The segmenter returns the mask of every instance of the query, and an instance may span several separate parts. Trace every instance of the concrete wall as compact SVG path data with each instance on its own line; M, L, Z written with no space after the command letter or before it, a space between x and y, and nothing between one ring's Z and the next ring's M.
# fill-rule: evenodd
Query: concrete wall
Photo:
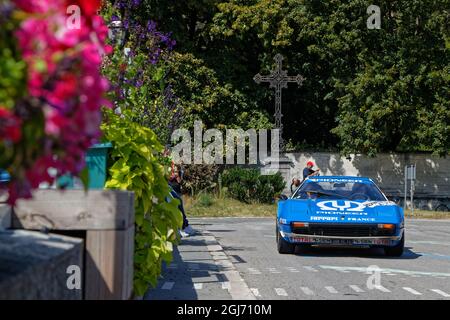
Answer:
M321 170L321 175L339 175L366 176L375 180L383 191L391 195L402 196L404 191L404 166L407 164L416 164L416 189L415 194L419 197L437 197L439 198L450 197L450 158L442 158L428 154L379 154L376 158L371 158L361 155L352 155L350 160L343 157L336 153L327 153L323 152L311 153L287 153L286 156L293 162L290 169L290 178L302 176L302 171L305 166L307 161L313 161Z
M21 230L0 231L0 300L8 300L63 299L78 300L82 299L82 289L69 289L67 285L68 276L67 268L72 265L83 267L83 240L54 234L46 234L38 232Z

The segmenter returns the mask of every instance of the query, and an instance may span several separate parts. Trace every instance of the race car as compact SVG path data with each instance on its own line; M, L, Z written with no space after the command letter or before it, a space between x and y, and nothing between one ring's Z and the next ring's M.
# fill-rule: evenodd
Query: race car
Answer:
M405 234L403 209L393 202L389 201L380 189L370 178L345 176L318 176L305 179L290 198L282 197L278 203L276 226L276 238L278 252L283 254L294 253L296 247L321 246L382 247L387 256L401 256L404 249Z

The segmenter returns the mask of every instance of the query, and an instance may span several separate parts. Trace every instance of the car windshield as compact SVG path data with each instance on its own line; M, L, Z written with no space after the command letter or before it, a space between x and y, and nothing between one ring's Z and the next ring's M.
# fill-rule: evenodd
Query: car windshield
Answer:
M307 179L296 191L293 196L294 199L314 199L318 198L331 199L343 199L374 201L383 201L387 200L373 182L360 180L347 180L331 179L327 180L311 179Z

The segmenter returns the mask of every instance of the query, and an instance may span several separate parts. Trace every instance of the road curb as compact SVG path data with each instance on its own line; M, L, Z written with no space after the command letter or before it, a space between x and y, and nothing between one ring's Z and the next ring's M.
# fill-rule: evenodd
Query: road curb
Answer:
M202 234L205 240L209 242L215 244L209 244L207 248L210 254L213 258L217 266L223 270L222 272L228 280L227 283L223 283L222 286L228 291L231 296L233 300L256 300L255 296L237 270L234 265L226 254L222 247L215 237L211 232L207 231L203 231Z

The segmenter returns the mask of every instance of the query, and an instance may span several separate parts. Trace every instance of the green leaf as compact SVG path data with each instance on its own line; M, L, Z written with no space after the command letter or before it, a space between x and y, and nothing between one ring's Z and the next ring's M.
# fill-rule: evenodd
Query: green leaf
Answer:
M89 171L87 166L80 172L79 177L81 180L83 184L84 190L87 191L89 186Z

